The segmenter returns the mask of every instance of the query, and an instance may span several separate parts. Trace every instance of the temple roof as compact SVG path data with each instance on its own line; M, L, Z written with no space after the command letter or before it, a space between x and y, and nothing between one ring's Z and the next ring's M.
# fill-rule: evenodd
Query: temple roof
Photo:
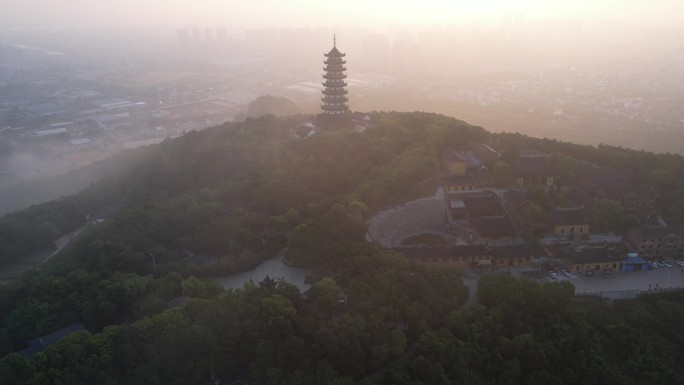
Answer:
M558 209L552 213L551 212L550 218L554 224L559 225L583 225L589 222L585 215L582 207L575 208L566 208Z
M345 54L340 52L336 47L335 45L327 54L324 55L327 57L341 57L345 56Z
M481 235L479 236L495 237L512 234L515 230L509 218L505 216L491 217L484 217L472 221L472 227Z

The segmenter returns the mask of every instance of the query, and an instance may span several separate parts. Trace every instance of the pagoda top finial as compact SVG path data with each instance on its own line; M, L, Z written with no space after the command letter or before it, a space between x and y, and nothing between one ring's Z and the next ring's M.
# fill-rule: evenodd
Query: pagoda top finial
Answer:
M334 34L333 43L334 43L334 47L336 47L336 34Z

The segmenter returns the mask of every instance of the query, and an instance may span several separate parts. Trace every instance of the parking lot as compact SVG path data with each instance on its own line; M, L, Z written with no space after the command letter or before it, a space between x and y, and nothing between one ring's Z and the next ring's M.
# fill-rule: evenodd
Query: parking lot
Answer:
M670 268L659 268L647 271L627 272L616 272L611 276L595 275L591 277L571 275L568 278L559 271L557 280L547 276L544 280L551 281L558 281L567 280L575 286L577 293L590 293L616 291L634 290L649 291L674 288L684 288L684 270L675 264Z

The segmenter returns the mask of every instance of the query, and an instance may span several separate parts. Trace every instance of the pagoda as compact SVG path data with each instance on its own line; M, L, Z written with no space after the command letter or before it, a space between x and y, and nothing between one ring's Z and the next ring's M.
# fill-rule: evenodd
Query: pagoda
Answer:
M326 57L323 78L325 79L322 84L324 87L321 107L323 111L322 116L325 120L332 121L340 121L344 118L348 118L349 112L347 93L345 78L346 80L345 54L340 52L336 47L336 39L334 36L333 43L333 47L328 53L323 55Z

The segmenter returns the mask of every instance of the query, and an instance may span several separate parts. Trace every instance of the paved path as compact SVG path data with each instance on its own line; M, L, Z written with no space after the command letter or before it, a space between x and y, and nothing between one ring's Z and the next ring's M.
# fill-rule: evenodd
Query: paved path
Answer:
M88 224L90 222L85 222L82 226L60 238L55 241L55 245L56 249L50 254L45 258L45 261L57 254L73 240L78 237Z
M277 280L282 279L298 287L302 293L308 290L312 286L305 282L306 276L310 271L310 269L290 266L285 263L283 259L287 248L283 248L272 258L263 262L252 270L232 275L216 278L216 281L223 287L227 289L233 288L242 289L245 283L251 281L256 284L260 282L268 276L273 279Z
M468 298L462 307L465 309L470 307L474 305L477 301L477 292L479 281L481 274L479 271L473 270L467 270L462 273L462 278L463 284L467 287L468 291Z
M27 271L35 267L39 264L49 259L58 253L79 235L88 224L90 222L86 222L79 228L67 234L55 241L55 249L52 251L39 252L34 254L22 257L10 263L0 267L0 284L4 284L9 283L17 279Z

